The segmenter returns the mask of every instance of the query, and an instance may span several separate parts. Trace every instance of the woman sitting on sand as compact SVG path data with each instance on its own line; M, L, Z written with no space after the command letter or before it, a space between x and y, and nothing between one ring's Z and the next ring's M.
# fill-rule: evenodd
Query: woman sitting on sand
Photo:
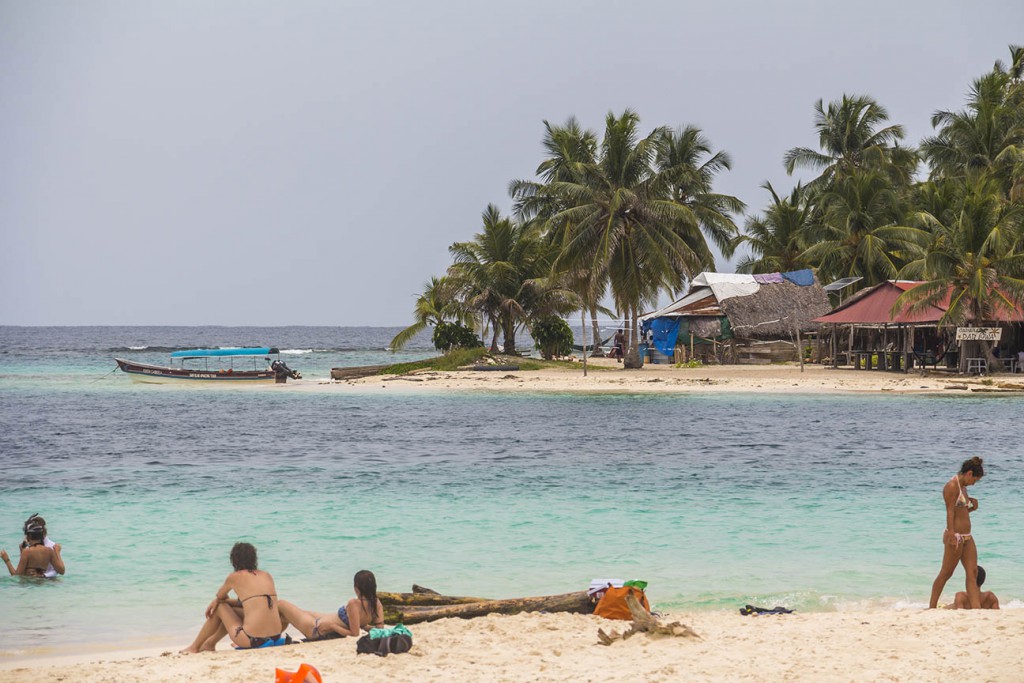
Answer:
M47 576L47 572L52 568L55 572L54 576L65 573L65 567L60 554L60 546L47 547L44 542L46 535L45 525L35 521L35 516L27 521L24 527L25 539L21 546L21 552L17 569L13 566L6 550L0 550L0 557L11 575L37 577L42 578Z
M374 574L366 569L355 573L354 582L355 598L350 599L347 604L339 608L336 613L321 613L304 610L285 600L281 600L278 607L283 626L293 625L307 638L312 641L320 640L342 636L359 636L362 630L383 626L383 605L377 597L376 581Z
M946 508L946 528L943 533L944 553L940 571L933 584L929 607L936 608L944 586L953 573L958 563L962 563L966 573L966 591L971 609L980 609L980 598L977 580L977 569L978 553L971 531L970 513L978 509L978 500L966 495L966 487L973 485L983 477L982 459L976 456L963 462L960 472L947 482L943 489L943 496Z
M231 550L230 559L235 571L229 575L204 613L207 619L194 641L181 653L192 653L215 650L216 644L227 634L239 649L252 649L282 645L290 641L283 633L284 629L278 612L276 590L272 575L258 569L256 549L250 543L236 543ZM230 601L229 594L233 590L238 598Z

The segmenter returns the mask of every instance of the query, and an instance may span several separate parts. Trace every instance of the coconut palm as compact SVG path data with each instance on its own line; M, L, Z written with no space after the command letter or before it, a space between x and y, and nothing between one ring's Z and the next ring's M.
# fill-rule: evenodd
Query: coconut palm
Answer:
M872 170L858 170L847 176L838 178L833 188L821 196L822 218L815 226L808 238L811 245L802 254L803 259L818 266L820 274L829 279L852 276L862 276L867 286L892 278L906 262L916 257L927 236L923 230L902 225L903 210L899 196L883 172Z
M924 253L901 269L900 278L925 280L922 284L902 294L896 303L897 310L908 305L912 311L943 302L948 298L949 304L941 323L977 325L998 320L1024 303L1024 254L1019 248L1024 231L1024 205L1004 201L1000 179L985 175L971 175L964 181L946 181L960 186L956 209L939 215L923 211L916 214L915 220L932 234ZM993 368L999 368L989 344L982 346Z
M455 261L449 268L448 275L464 306L480 312L494 325L494 336L491 342L491 352L497 351L497 334L502 333L505 353L515 353L515 332L535 311L559 309L558 296L544 291L539 279L548 274L551 262L550 251L542 237L537 223L518 221L501 216L499 209L489 204L482 216L483 230L470 241L455 243L449 249Z
M731 157L724 151L713 152L710 142L699 129L693 126L687 126L676 131L666 131L659 137L655 162L658 173L664 176L670 184L670 196L672 200L689 208L696 216L700 230L690 235L691 245L695 250L707 252L704 235L710 238L726 258L732 257L735 239L739 231L733 219L733 214L741 214L746 208L744 203L734 196L712 192L716 174L731 169Z
M772 202L762 215L750 216L744 227L744 233L734 239L734 246L744 245L752 254L742 258L736 266L737 272L754 273L765 273L798 270L812 265L804 258L808 237L813 231L816 225L815 213L803 186L799 182L786 199L780 198L770 183L766 181L761 187L770 193Z
M921 149L931 168L932 178L963 178L970 173L985 172L1000 181L1004 194L1019 194L1024 177L1024 87L1014 75L1020 67L1019 60L1011 71L1005 71L999 63L992 72L974 80L966 108L958 112L938 111L932 116L932 126L938 129L937 134L922 140Z
M469 325L473 322L471 315L463 309L453 297L452 283L446 278L432 277L425 285L422 293L417 298L414 307L414 323L400 332L391 341L388 348L392 351L398 351L405 347L411 339L424 330L441 322L453 321Z
M587 174L589 167L596 166L598 142L595 133L583 128L575 117L570 117L563 126L544 121L545 133L542 143L547 155L534 172L540 180L512 180L509 186L509 193L515 201L514 207L518 215L525 220L534 219L544 221L571 205L564 196L549 191L549 184L570 182ZM600 340L600 329L597 316L599 310L605 310L597 304L605 295L607 289L604 274L584 270L576 273L555 274L562 281L570 282L577 293L579 303L589 311L595 345L592 355L601 356L603 352L596 342ZM565 237L565 230L546 231L548 241L559 250Z
M784 164L789 175L799 168L820 170L822 174L807 186L816 191L822 191L836 179L852 174L855 170L868 168L883 169L893 182L909 181L916 166L916 156L913 151L898 144L905 134L902 125L885 125L889 119L888 111L869 96L844 94L840 100L832 102L826 107L820 98L815 105L815 126L818 132L820 151L805 147L792 148L784 155Z

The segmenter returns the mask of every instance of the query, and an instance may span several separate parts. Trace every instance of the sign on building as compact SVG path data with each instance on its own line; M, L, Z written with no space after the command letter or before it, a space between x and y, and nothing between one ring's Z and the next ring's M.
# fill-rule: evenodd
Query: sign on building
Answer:
M1002 329L999 327L958 327L956 331L956 342L969 341L1000 341Z

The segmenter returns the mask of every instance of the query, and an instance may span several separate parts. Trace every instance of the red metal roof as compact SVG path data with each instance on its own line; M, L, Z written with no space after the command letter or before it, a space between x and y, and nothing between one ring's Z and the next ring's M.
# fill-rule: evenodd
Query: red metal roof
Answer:
M906 310L894 317L891 312L898 297L908 290L920 284L919 282L899 281L886 281L843 304L824 316L817 318L814 322L848 324L912 324L935 323L945 314L945 307L929 306L922 310L912 313Z
M816 319L815 322L826 323L851 324L918 324L937 323L944 315L948 307L950 298L948 294L938 305L931 305L912 313L905 308L893 317L892 311L898 297L907 291L919 285L921 281L886 281L855 296L829 313ZM995 320L987 322L1024 322L1024 312L1018 306L1012 312L1002 313Z

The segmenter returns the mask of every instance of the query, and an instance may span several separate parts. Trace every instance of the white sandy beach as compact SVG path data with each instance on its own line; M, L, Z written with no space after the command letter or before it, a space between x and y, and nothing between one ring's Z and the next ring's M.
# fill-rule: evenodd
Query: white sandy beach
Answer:
M706 392L723 393L861 393L870 392L956 394L981 393L1018 393L1024 390L1024 375L1002 374L987 378L933 370L924 375L915 370L908 373L858 370L807 364L802 371L797 364L704 366L699 368L677 368L673 365L646 365L640 370L625 370L612 359L592 359L590 372L584 378L581 367L527 371L469 371L445 372L422 370L399 376L377 376L341 381L307 380L287 385L296 390L375 389L407 391L468 390L529 392L664 393Z
M193 683L237 683L273 680L275 667L295 671L303 661L318 667L326 682L445 681L593 681L807 681L943 681L953 677L973 683L1024 681L1024 657L1019 642L1024 627L1024 610L981 611L911 610L879 612L842 612L745 617L735 612L701 612L670 615L693 627L702 639L651 637L644 633L606 647L597 643L597 628L621 628L626 622L610 622L591 616L559 614L494 615L473 620L448 619L412 627L415 643L411 653L384 658L355 654L355 640L349 639L249 652L223 651L202 655L155 654L151 656L107 655L73 661L48 660L0 663L0 678L9 683L35 683L39 681Z

